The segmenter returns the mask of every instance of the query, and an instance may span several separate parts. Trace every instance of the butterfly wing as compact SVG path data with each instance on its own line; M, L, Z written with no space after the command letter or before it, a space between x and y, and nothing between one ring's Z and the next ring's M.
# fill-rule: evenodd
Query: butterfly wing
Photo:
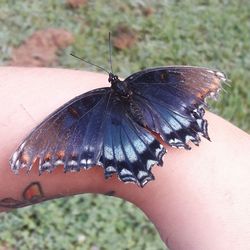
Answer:
M191 140L194 144L198 145L200 141L199 133L208 139L207 122L203 117L205 112L204 108L206 105L206 97L212 96L216 96L222 84L226 79L225 75L221 72L199 67L181 66L174 66L172 67L163 67L144 70L130 76L124 81L132 88L134 95L134 100L142 111L144 119L145 126L154 131L160 134L165 142L174 147L191 149L187 142Z
M87 168L96 164L100 156L103 140L103 132L105 117L107 110L108 101L110 94L110 88L101 88L86 93L73 99L54 112L39 125L30 134L23 142L12 156L10 163L12 170L16 172L21 168L25 167L30 169L35 161L39 158L39 172L50 171L59 165L64 165L65 171L71 170L72 171L80 170L80 168Z
M108 177L114 173L118 174L119 179L125 182L134 182L143 187L146 183L154 178L151 172L151 167L155 164L162 165L162 157L166 151L162 145L144 128L137 124L130 115L130 102L124 102L114 97L112 97L113 102L109 113L106 120L106 126L102 154L100 161L100 165L103 165L105 169L105 176Z
M101 165L104 169L106 178L110 177L113 173L117 173L118 177L125 182L134 182L141 186L145 185L148 181L154 179L150 168L155 164L162 165L162 157L165 152L163 147L149 132L132 120L129 111L130 102L124 102L115 96L110 88L102 88L84 94L71 100L49 116L36 128L31 133L24 141L13 155L10 161L11 168L15 172L24 167L30 170L37 159L39 159L39 172L49 171L50 172L56 167L60 165L64 165L64 171L78 171L82 168L86 169L96 165Z

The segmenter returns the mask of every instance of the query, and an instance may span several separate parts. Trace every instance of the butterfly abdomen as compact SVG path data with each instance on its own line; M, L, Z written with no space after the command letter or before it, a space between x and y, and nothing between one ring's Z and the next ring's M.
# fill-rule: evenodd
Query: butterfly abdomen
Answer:
M140 125L144 127L146 127L146 123L144 117L143 112L141 108L137 103L132 100L129 103L129 114L133 119L136 122Z

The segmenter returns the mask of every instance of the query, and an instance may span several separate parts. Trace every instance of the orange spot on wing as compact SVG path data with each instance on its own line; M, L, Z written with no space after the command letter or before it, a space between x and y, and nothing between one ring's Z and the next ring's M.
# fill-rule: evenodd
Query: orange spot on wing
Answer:
M52 155L51 155L50 151L49 154L48 152L44 158L46 162L47 161L51 160Z
M77 110L72 107L69 107L68 110L73 117L78 118L79 118L79 114Z
M161 80L162 80L166 79L166 75L167 77L166 73L162 73L160 76Z
M61 150L56 153L56 154L58 158L59 159L63 159L64 155L65 155L65 151L63 150Z
M30 159L29 155L28 155L24 153L25 154L22 154L21 158L21 162L23 163L27 163L31 160Z

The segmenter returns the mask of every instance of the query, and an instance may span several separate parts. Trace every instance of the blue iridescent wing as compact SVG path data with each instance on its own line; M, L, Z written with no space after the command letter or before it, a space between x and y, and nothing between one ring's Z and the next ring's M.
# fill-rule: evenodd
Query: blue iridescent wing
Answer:
M155 164L162 165L162 157L166 151L162 145L144 128L135 121L131 115L130 110L130 103L124 101L118 100L114 97L112 97L113 102L106 119L106 126L102 152L102 155L100 159L100 165L103 165L105 169L105 176L108 177L114 173L118 174L119 179L125 182L134 182L143 187L146 183L154 178L151 172L151 167Z
M49 116L48 118L32 131L13 155L10 161L11 168L15 173L21 168L26 168L30 170L37 159L39 160L39 172L49 171L50 172L57 166L63 165L65 172L70 171L78 171L82 168L86 169L96 165L103 166L106 179L116 172L119 179L125 182L134 182L141 186L145 185L148 181L154 179L150 168L155 164L162 165L162 157L165 151L162 145L144 128L139 125L131 118L130 111L130 102L124 102L115 96L110 88L102 88L84 94L71 100Z
M134 100L141 109L143 114L144 124L151 130L159 133L165 142L174 147L190 149L188 142L191 141L198 146L200 140L200 134L209 139L207 128L207 122L203 117L205 112L204 107L206 107L206 97L216 97L221 85L226 79L225 75L221 72L199 67L181 66L174 66L172 67L163 67L143 70L130 76L124 81L132 88L134 95Z
M107 110L108 100L111 92L110 88L101 88L86 93L73 99L54 112L32 131L15 152L10 160L10 164L13 171L17 172L21 168L25 168L30 169L36 160L39 159L39 172L47 171L51 171L56 167L63 164L65 171L77 171L81 168L87 168L96 164L99 159L102 146L104 133L103 132L105 118Z

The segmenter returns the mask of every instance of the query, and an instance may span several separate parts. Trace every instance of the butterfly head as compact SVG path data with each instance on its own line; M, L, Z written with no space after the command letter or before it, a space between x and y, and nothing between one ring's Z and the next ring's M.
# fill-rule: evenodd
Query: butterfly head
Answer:
M108 81L112 84L118 82L116 81L120 81L117 75L114 75L114 74L110 72L109 75Z
M132 95L132 91L130 89L128 85L125 81L121 81L118 77L118 76L111 73L109 73L109 77L108 80L111 84L111 87L113 90L119 97L127 99L128 98Z

